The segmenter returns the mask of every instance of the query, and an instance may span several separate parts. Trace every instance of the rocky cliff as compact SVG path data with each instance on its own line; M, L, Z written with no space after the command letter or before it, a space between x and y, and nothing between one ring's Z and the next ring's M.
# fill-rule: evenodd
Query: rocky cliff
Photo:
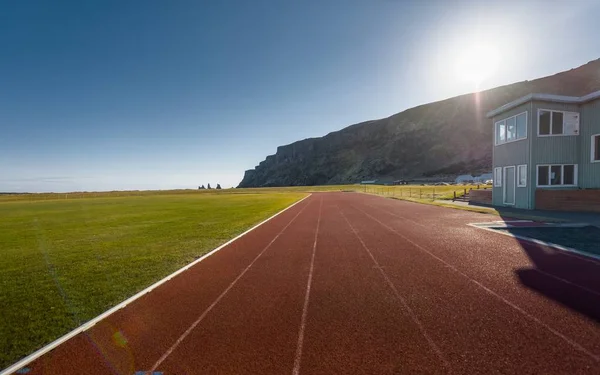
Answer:
M311 138L278 147L275 155L268 156L255 169L247 171L238 187L286 186L354 183L365 179L386 178L408 178L441 174L475 173L491 169L491 159L493 132L491 121L485 118L485 113L529 93L549 93L565 95L581 96L600 89L600 58L578 68L535 80L520 82L476 93L464 95L412 108L384 119L369 121L353 125L319 138Z

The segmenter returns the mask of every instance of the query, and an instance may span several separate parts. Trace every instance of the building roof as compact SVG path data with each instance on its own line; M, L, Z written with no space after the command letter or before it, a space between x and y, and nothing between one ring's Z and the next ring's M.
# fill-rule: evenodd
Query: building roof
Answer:
M578 97L557 95L551 94L535 93L529 94L506 104L491 111L486 114L486 118L491 118L506 111L533 100L546 101L559 103L578 104L584 103L595 99L600 98L600 89L599 91L593 92L584 96Z

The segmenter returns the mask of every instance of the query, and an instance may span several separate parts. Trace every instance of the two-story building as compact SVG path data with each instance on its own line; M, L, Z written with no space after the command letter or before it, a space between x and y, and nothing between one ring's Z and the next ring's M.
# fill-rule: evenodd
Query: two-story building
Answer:
M600 91L580 97L575 97L545 94L530 94L500 107L488 113L487 117L493 119L494 131L493 164L493 204L499 206L511 206L527 209L550 209L600 211L600 147Z

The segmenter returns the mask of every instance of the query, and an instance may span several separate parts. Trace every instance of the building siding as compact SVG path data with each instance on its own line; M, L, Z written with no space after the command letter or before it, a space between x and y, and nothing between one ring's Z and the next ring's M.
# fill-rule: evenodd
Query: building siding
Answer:
M531 208L535 208L537 185L537 166L543 164L575 164L580 165L580 159L581 135L557 136L550 136L542 137L538 136L538 111L542 109L575 112L580 112L580 134L584 126L582 111L579 105L536 101L531 103L532 113L530 151L531 156L530 181L529 187L531 200ZM569 187L553 187L552 189L573 189Z
M581 113L580 108L576 105L555 103L533 102L533 117L532 126L533 136L531 141L532 153L532 161L536 164L578 164L580 159L580 154L579 150L581 135L559 136L550 136L542 137L538 136L538 110L545 109L575 112ZM580 132L583 127L583 121L581 118L580 123Z
M600 99L582 104L569 104L539 101L531 101L493 117L494 135L495 141L495 123L499 121L518 114L527 111L527 139L521 140L500 145L493 148L493 167L519 166L524 164L528 166L527 188L516 188L515 206L521 208L534 208L537 200L547 205L552 194L546 190L554 191L567 197L572 197L565 190L576 191L574 187L559 187L541 188L545 190L539 194L546 194L545 198L536 199L536 191L541 191L537 186L537 166L545 164L576 164L578 173L578 188L591 189L600 189L600 162L592 162L591 158L592 144L592 135L600 134ZM580 135L556 136L538 136L538 111L542 109L575 112L580 113ZM494 205L503 205L504 179L503 187L493 187L493 196L492 200ZM599 190L594 190L592 194L600 194Z
M532 131L531 120L532 122L531 109L531 103L527 103L499 115L493 118L494 136L493 159L493 168L500 167L515 166L515 178L518 178L517 165L529 165L530 156L529 149L529 144L531 139ZM523 112L527 112L527 138L516 141L495 146L495 135L496 133L495 124L499 121L519 114ZM532 208L529 198L530 194L528 188L531 184L531 167L528 167L528 175L527 188L516 187L514 207L521 208ZM504 182L506 181L502 180L502 187L493 187L493 198L492 196L493 205L504 206Z
M582 106L581 113L582 125L580 135L581 140L579 172L579 186L586 189L593 188L600 188L600 163L592 163L591 158L592 142L591 144L592 135L600 134L600 99L592 102L586 103Z

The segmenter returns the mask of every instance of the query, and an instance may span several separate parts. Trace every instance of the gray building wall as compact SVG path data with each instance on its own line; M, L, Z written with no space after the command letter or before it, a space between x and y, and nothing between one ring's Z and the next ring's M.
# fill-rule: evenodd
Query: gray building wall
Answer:
M532 208L529 198L530 193L529 189L531 179L531 175L529 145L532 135L531 128L532 115L531 103L527 103L503 113L493 118L494 136L495 138L495 126L496 122L519 114L523 112L527 112L527 138L503 144L496 146L494 142L493 153L493 168L500 167L515 166L515 177L518 178L517 165L528 165L528 175L527 187L515 187L515 207L520 208ZM493 205L504 206L504 194L505 182L503 177L502 187L497 187L493 186Z
M600 99L581 105L581 118L582 124L580 134L580 142L579 185L582 188L600 188L600 162L591 163L592 135L600 134Z
M536 101L532 103L532 138L530 143L531 151L531 183L529 186L532 208L535 208L535 195L537 187L537 165L544 164L578 164L578 182L580 179L580 165L581 131L585 126L580 106L576 104L570 104ZM538 110L553 110L575 112L580 113L580 135L552 136L538 136ZM549 189L573 189L573 187L552 187Z
M532 127L533 135L531 144L532 148L532 161L537 164L577 164L580 158L578 150L580 146L580 135L557 136L550 136L542 137L538 136L538 111L543 109L576 112L582 113L578 105L544 102L533 102L532 108L533 116ZM583 125L583 120L580 116L580 132Z
M494 134L495 138L495 123L523 112L527 111L527 138L493 147L493 168L510 166L527 165L528 171L527 188L516 187L515 206L521 208L535 208L535 195L537 187L537 166L541 164L576 164L578 169L578 187L586 189L600 188L600 162L592 162L591 158L592 144L592 135L600 134L600 99L579 105L539 101L532 101L493 117ZM580 135L538 137L538 111L543 109L576 112L580 113ZM493 204L503 206L503 195L505 186L503 178L503 187L493 187ZM553 187L550 189L574 189L571 187Z

